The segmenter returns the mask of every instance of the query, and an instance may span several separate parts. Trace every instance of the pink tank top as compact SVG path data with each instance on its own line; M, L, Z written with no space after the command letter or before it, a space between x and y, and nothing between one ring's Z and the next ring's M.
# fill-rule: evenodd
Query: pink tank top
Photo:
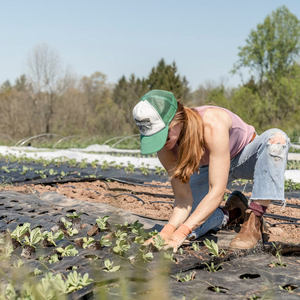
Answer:
M229 132L229 136L230 158L235 157L252 139L255 131L254 127L245 123L240 117L228 110L224 108L213 106L200 106L195 108L203 119L205 113L208 108L216 108L221 109L227 112L231 118L232 122L232 126ZM205 152L201 160L200 164L201 166L209 164L209 151L205 148ZM173 149L173 152L177 154L177 149L176 145Z

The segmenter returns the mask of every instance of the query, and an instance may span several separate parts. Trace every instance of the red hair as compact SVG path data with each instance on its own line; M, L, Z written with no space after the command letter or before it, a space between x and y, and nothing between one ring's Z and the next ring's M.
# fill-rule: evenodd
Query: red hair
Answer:
M178 108L176 113L174 117L169 126L171 128L180 122L182 124L182 128L179 137L178 142L179 146L178 155L177 161L175 167L171 171L172 175L170 176L173 177L178 178L181 182L185 183L189 181L190 177L195 171L199 172L200 162L205 150L204 143L204 137L203 122L201 117L197 111L192 108L189 108L181 104L179 99L177 100L178 104Z

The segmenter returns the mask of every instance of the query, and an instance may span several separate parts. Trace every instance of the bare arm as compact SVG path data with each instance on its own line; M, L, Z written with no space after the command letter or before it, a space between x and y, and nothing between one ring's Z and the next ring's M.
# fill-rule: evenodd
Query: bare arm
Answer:
M200 203L192 215L188 218L184 224L188 226L192 231L204 223L217 208L223 200L223 196L226 189L230 165L229 134L229 129L231 125L231 120L225 111L214 110L212 113L205 115L205 129L204 133L206 148L210 151L209 164L209 192Z
M185 222L189 215L191 211L193 200L191 189L189 183L183 183L179 180L175 178L171 178L171 183L174 195L175 200L174 207L172 214L168 223L174 225L176 229L183 223ZM158 157L160 161L167 171L169 175L171 170L175 165L176 159L172 151L163 147L158 153Z

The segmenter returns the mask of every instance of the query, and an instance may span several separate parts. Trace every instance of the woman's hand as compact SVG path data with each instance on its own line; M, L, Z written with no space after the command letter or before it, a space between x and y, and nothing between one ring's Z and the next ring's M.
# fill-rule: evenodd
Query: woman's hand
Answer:
M174 253L176 253L180 246L181 246L188 236L192 231L189 227L183 224L166 240L166 246L164 246L165 251L166 250L172 248Z
M160 234L161 237L165 240L171 236L175 231L176 230L175 226L171 224L168 224L164 226L164 227L159 234ZM154 243L153 238L156 236L152 237L143 243L143 245L149 245L151 242L152 244Z

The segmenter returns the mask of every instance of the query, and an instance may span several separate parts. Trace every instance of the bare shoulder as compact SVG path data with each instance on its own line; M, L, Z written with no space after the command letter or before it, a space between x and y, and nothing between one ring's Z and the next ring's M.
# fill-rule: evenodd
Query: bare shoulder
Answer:
M214 129L218 130L225 127L227 130L231 129L232 123L231 117L230 116L225 110L218 108L209 108L205 113L203 120L203 124L205 129L207 129L214 130Z

